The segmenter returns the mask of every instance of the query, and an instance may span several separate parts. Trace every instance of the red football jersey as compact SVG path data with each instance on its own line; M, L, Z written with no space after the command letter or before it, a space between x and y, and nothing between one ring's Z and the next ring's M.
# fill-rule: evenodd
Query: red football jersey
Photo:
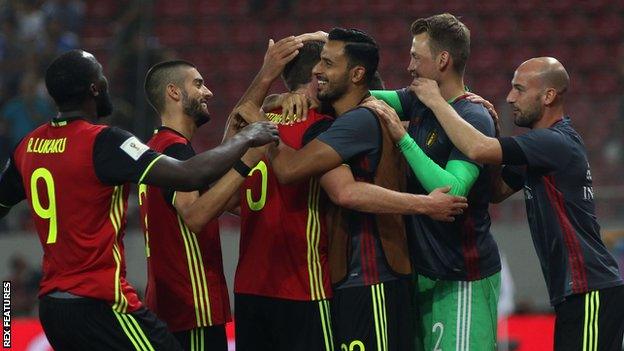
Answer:
M158 156L130 134L115 128L92 124L84 120L75 119L67 121L58 121L43 125L27 135L19 144L14 152L13 160L21 178L26 197L32 210L32 215L43 249L43 275L40 285L40 296L56 291L68 292L79 296L105 300L118 312L133 312L141 306L135 290L125 279L125 265L123 239L126 217L128 187L123 185L126 181L139 181L138 173L145 173ZM122 170L100 171L114 162L124 165ZM116 177L110 177L110 182L103 183L105 173Z
M236 273L234 291L238 293L251 294L278 298L307 301L331 298L331 290L327 256L327 236L324 214L320 205L322 194L318 179L313 178L294 184L280 185L271 169L269 162L264 159L253 169L241 188L241 231L239 260ZM304 136L311 134L322 121L328 122L330 118L310 109L306 121L290 125L280 125L279 129L281 141L296 149L300 149L303 145ZM271 120L281 115L281 109L267 115Z
M229 300L223 269L218 219L212 219L200 233L191 232L173 206L173 191L151 186L139 185L139 199L142 222L145 236L148 267L148 280L145 301L149 308L161 319L167 323L170 330L174 332L215 325L224 324L231 320ZM147 144L153 149L178 159L186 159L194 154L189 141L174 130L162 126ZM176 147L182 151L175 151Z

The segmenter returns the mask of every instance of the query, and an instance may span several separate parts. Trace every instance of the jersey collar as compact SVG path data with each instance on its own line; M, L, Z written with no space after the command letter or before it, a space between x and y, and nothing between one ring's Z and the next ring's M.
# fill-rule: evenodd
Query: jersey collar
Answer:
M157 128L156 128L154 132L154 134L156 134L161 131L169 131L181 137L190 142L184 135L174 129L171 128L166 126L161 126Z

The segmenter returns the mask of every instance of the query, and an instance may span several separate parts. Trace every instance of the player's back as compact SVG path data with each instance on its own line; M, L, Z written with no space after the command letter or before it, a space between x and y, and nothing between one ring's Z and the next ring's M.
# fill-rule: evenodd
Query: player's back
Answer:
M136 310L140 305L134 289L124 280L125 270L122 238L125 218L127 187L103 184L97 175L94 163L94 147L97 137L107 126L94 125L80 118L44 124L29 134L18 144L14 154L14 161L21 176L26 196L31 206L33 219L44 251L43 266L43 275L40 287L40 296L56 291L68 292L79 296L95 298L110 301L119 312Z
M241 188L241 236L240 255L235 282L235 292L296 300L316 300L331 297L327 263L327 240L323 213L319 205L322 194L318 180L313 178L294 184L284 185L279 183L268 162L263 159L252 171ZM281 141L295 149L299 149L316 135L315 131L322 131L324 123L330 123L329 117L320 114L310 109L307 120L290 125L279 125ZM280 116L281 111L277 110L267 115L270 119Z

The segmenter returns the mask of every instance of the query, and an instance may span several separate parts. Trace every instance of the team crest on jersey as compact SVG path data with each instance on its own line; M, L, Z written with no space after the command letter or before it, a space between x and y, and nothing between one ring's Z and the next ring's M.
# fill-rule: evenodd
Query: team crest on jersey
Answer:
M429 149L438 139L438 135L437 130L433 129L428 135L426 141L426 145Z

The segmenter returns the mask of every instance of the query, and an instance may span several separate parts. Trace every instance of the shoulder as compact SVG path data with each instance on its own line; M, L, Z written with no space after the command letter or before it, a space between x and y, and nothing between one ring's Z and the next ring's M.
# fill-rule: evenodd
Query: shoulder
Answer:
M482 104L478 103L474 103L464 99L453 105L459 115L465 120L469 123L474 126L478 129L483 132L488 132L488 134L493 133L489 136L493 136L494 130L494 122L491 116L487 110Z

